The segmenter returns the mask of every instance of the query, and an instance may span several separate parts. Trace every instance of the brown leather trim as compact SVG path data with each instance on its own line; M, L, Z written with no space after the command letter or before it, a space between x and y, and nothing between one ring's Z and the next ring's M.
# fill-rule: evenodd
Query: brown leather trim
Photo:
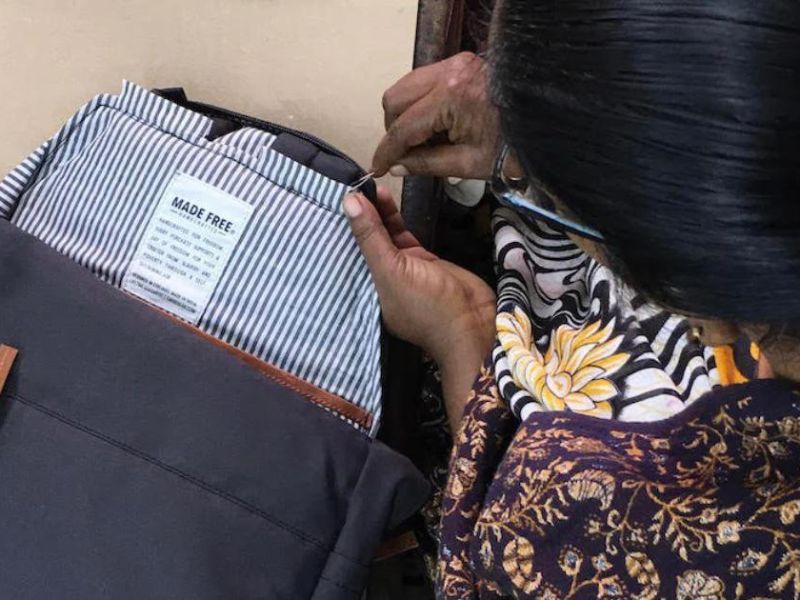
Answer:
M319 388L291 374L265 362L229 344L202 331L162 309L124 291L129 297L142 303L218 347L224 349L277 383L296 392L316 404L326 408L354 422L367 430L371 429L373 418L369 412L342 398Z
M170 317L175 321L216 346L226 350L244 362L258 370L265 376L290 389L319 405L327 408L369 430L372 425L372 415L363 409L338 396L317 387L291 374L265 362L200 330L193 326L174 317Z
M5 345L0 345L0 392L2 392L18 352L18 350L12 347Z
M374 562L378 562L389 559L419 547L419 544L415 534L409 531L382 543L379 547Z

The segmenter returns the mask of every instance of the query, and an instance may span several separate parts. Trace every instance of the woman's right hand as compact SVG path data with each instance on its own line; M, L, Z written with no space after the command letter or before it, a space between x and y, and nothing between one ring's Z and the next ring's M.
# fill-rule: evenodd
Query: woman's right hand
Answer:
M441 364L449 362L465 345L481 349L479 360L489 351L494 337L495 296L492 289L476 275L425 250L406 228L390 192L384 188L378 188L378 199L375 206L360 194L352 194L345 199L343 208L348 217L354 234L370 270L379 296L384 321L391 334L422 348Z
M465 52L438 63L417 69L405 76L385 93L383 100L387 132L375 154L372 167L378 177L389 171L395 176L418 175L472 179L487 179L491 176L493 164L500 145L499 122L496 110L489 100L486 62L477 55ZM447 141L438 141L439 134L446 135Z
M405 227L391 194L379 187L377 205L373 205L359 193L345 197L343 208L349 219L352 230L371 272L380 301L384 322L391 333L426 350L439 363L447 411L453 428L457 428L468 393L485 357L490 353L495 337L495 295L491 288L477 276L428 252Z

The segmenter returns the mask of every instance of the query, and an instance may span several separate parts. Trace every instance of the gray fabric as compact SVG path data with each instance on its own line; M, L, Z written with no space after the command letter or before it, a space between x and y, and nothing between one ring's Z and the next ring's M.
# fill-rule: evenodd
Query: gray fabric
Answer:
M91 273L0 219L0 341L21 350L0 402L0 599L123 599L356 598L381 536L412 514L427 494L426 484L409 462L301 396L281 386L157 312L93 277Z

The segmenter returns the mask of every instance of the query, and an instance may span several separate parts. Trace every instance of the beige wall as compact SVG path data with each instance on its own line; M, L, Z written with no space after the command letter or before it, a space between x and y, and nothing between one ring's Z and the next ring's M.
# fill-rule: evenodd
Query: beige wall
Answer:
M327 140L369 167L371 154L382 132L380 101L383 90L410 68L413 52L417 0L0 0L0 172L4 173L52 133L84 102L98 92L118 92L123 77L148 87L183 85L192 97L309 131Z

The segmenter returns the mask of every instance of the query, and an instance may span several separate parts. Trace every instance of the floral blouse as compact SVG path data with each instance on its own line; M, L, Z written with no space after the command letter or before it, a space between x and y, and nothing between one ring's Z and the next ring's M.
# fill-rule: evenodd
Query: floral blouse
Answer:
M793 385L773 379L721 388L699 400L677 416L655 423L624 423L565 412L540 412L519 423L500 394L491 365L486 365L474 389L452 459L450 479L444 494L438 584L440 598L460 599L534 598L539 599L601 598L705 600L800 597L800 395Z
M689 599L800 598L800 396L793 385L775 380L746 382L755 369L759 351L747 342L732 348L712 350L690 339L686 320L653 307L620 284L607 269L588 256L565 237L500 208L493 219L498 290L497 343L474 388L460 432L456 434L448 482L440 498L438 589L440 597L463 600L507 598L564 599L572 598Z

